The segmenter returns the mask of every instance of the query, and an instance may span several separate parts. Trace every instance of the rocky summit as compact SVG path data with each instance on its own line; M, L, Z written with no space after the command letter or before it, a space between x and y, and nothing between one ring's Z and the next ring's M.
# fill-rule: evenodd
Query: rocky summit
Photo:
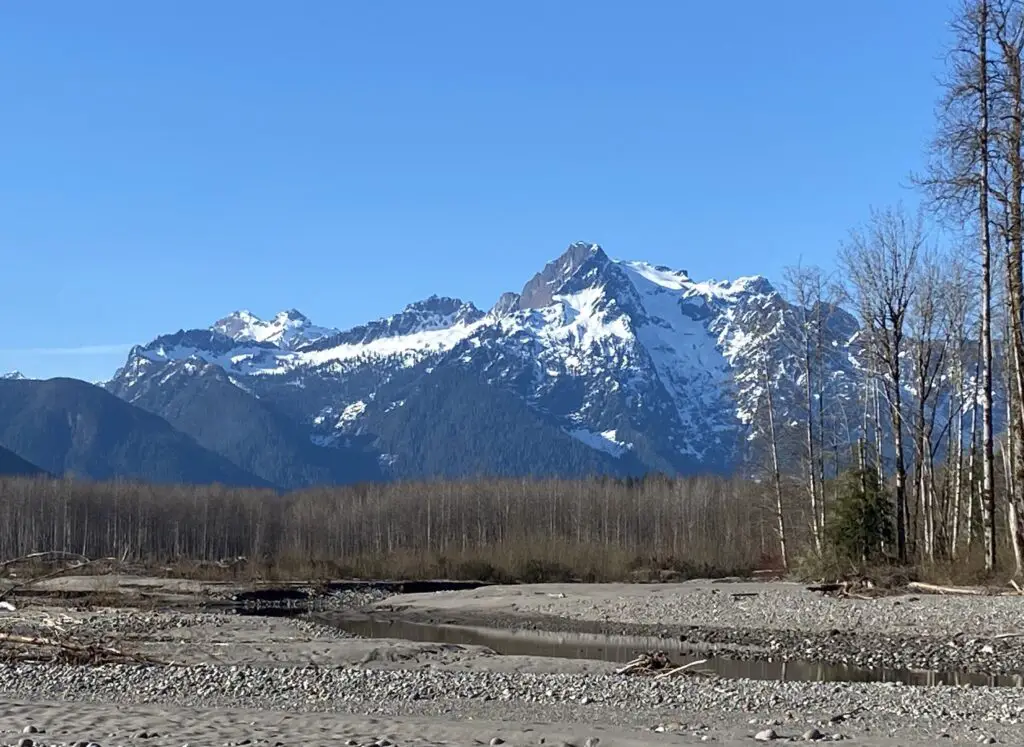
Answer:
M764 387L771 385L782 427L801 419L801 353L793 342L811 310L790 304L767 279L756 275L728 281L698 281L684 270L612 258L597 244L577 242L525 283L520 293L504 293L486 313L468 301L438 295L410 304L394 315L345 330L316 326L297 310L284 311L268 322L246 311L235 312L204 329L180 330L131 349L127 361L104 386L121 399L159 415L209 449L237 461L242 450L253 462L242 466L283 487L375 477L502 475L535 476L728 473L744 462L756 437ZM844 403L852 400L856 321L842 309L832 307L822 328L828 419L843 420ZM289 458L303 463L270 474L253 468L269 460L260 442L289 445Z

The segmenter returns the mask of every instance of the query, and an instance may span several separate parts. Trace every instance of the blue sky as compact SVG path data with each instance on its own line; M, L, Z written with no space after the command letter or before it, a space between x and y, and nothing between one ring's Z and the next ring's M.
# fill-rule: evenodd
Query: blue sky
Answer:
M706 3L693 0L349 1L41 0L5 5L0 26L0 371L19 368L29 375L105 378L123 361L127 346L182 327L203 327L238 307L265 316L295 306L320 324L343 327L391 313L431 292L465 298L487 307L503 290L515 290L574 239L598 241L614 256L669 264L700 278L762 273L772 277L797 260L829 264L848 229L863 220L870 206L915 198L903 185L922 159L931 126L951 4L942 0L875 0Z

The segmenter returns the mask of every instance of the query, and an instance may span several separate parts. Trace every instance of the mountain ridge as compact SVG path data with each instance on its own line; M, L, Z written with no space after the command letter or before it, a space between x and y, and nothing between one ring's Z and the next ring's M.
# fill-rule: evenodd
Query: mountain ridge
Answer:
M106 387L118 396L167 417L173 395L152 396L163 387L187 387L209 365L223 373L223 382L286 419L306 441L320 447L375 449L386 476L431 476L443 458L403 443L431 464L417 464L417 457L392 453L394 413L413 391L420 402L431 400L438 411L417 406L418 418L444 421L451 400L427 394L434 376L440 389L459 379L482 401L480 418L501 413L507 428L538 431L554 451L566 450L560 433L600 455L600 472L631 474L643 469L681 474L733 472L743 460L761 393L760 377L753 375L760 344L779 344L801 316L762 275L728 281L696 281L685 271L644 262L613 259L596 243L574 242L515 292L504 293L486 312L466 300L436 294L409 304L394 314L344 330L317 326L294 308L265 321L247 312L233 312L204 330L182 330L134 347ZM839 309L827 334L831 395L836 402L847 400L854 373L850 353L856 321ZM781 387L780 416L798 405L794 361L782 360L771 374ZM489 458L474 457L478 469L515 473L495 444ZM460 412L466 433L489 431ZM442 426L407 423L406 427L425 433L444 432ZM526 460L518 466L522 474L532 474ZM245 412L257 405L241 399ZM453 465L461 459L452 445Z

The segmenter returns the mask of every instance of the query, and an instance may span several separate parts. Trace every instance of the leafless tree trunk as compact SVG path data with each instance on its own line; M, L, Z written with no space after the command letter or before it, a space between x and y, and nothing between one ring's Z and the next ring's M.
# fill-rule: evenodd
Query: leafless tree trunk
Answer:
M997 562L996 551L993 432L992 275L992 254L990 204L992 196L992 87L988 44L992 29L991 0L965 0L953 24L956 39L953 44L945 98L939 112L939 129L933 144L935 156L927 177L918 181L929 191L934 205L960 222L970 219L977 223L981 265L981 319L982 477L981 498L984 508L985 554L987 570L994 570Z
M889 411L893 439L897 529L897 555L901 563L907 562L907 504L904 438L903 392L905 381L903 370L903 356L906 347L907 317L915 292L914 282L919 258L924 242L921 218L910 219L900 207L873 212L865 229L852 231L850 240L842 246L840 258L856 299L861 318L868 337L867 354L874 364L871 368L880 372Z
M778 437L775 420L774 402L772 392L772 384L769 379L767 365L762 370L762 379L765 393L772 467L772 477L775 494L775 513L778 543L784 569L789 569L789 555L786 534L781 473L778 446Z
M1007 398L1012 404L1009 411L1007 440L1012 476L1007 485L1010 539L1015 552L1017 574L1022 573L1022 547L1024 541L1024 453L1024 285L1022 274L1022 194L1024 190L1024 158L1022 154L1024 119L1024 91L1022 87L1022 50L1024 46L1024 8L1019 0L992 0L992 34L998 51L992 81L996 125L992 128L996 174L994 192L1003 213L1002 229L1006 260L1007 366Z
M942 293L942 332L947 342L949 352L947 374L951 382L948 393L950 444L947 450L946 472L951 482L948 553L953 559L958 556L960 537L961 513L964 497L964 422L965 410L968 404L968 391L966 387L967 366L966 362L970 344L971 290L973 283L966 265L959 255L953 255L948 261L948 269L944 279ZM976 392L972 400L971 411L976 410Z
M824 504L824 349L829 319L836 305L834 294L830 290L833 284L821 268L797 266L785 268L784 277L790 300L798 316L798 322L795 327L795 339L787 340L788 345L800 361L803 399L802 405L804 421L805 475L811 516L811 532L816 552L821 553L825 519Z
M939 334L943 287L942 268L946 262L925 250L921 255L915 280L916 290L910 308L910 326L914 352L913 369L916 409L914 424L916 504L922 527L925 556L931 561L935 560L937 531L936 521L933 458L935 451L933 441L938 391L947 353L947 341Z

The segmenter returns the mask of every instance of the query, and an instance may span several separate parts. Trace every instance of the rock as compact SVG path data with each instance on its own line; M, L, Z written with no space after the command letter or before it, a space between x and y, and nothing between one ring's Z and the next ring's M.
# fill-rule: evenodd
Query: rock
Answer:
M23 728L22 733L25 734L36 734L41 732L36 726L32 725L28 725Z
M818 741L824 739L825 735L817 728L812 728L803 733L801 739L808 741Z
M34 747L34 741L29 737L23 737L17 742L17 747Z
M772 741L778 739L778 736L774 729L766 729L759 732L754 735L754 740L763 742Z
M504 740L499 737L495 737L490 740L491 747L495 747L498 745L504 744Z
M588 737L584 743L584 747L596 747L600 743L600 739L596 737Z

